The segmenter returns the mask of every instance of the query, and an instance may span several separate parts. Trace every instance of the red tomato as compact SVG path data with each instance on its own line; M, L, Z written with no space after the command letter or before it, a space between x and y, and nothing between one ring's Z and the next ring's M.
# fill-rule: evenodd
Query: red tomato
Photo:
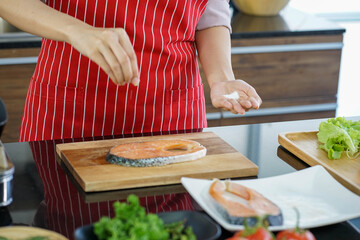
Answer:
M316 240L314 236L311 232L307 230L303 230L297 231L293 229L294 230L285 230L278 233L276 237L277 240Z
M258 228L255 233L252 234L245 237L246 236L242 236L244 233L244 231L240 231L236 233L235 233L233 237L226 239L229 240L273 240L273 238L270 232L263 228Z

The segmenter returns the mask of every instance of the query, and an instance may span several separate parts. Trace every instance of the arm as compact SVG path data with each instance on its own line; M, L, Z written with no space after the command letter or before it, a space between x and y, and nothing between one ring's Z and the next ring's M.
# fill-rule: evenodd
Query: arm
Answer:
M232 69L231 58L231 43L229 29L225 27L220 26L218 27L212 27L196 32L195 39L199 57L203 70L210 87L212 104L217 108L223 108L232 112L243 114L251 108L258 109L261 104L261 99L256 92L254 88L242 80L236 80ZM237 91L239 95L239 99L227 99L224 95L232 93L232 92Z
M66 42L70 44L83 55L88 57L100 66L116 84L132 83L138 85L138 70L136 56L130 41L124 30L119 28L115 29L106 29L93 27L73 17L58 11L48 6L39 0L0 0L0 16L10 23L23 30L38 36L58 41Z

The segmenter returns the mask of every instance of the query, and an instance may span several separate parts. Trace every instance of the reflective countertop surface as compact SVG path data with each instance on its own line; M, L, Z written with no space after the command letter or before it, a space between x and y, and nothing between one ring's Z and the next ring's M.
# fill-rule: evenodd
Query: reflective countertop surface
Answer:
M341 34L345 32L345 29L337 24L324 18L316 16L313 14L309 14L287 6L285 9L281 11L278 15L266 17L248 15L235 10L231 19L232 33L232 38L250 38L273 37L317 35L324 35Z
M78 227L97 221L101 216L110 214L112 201L125 199L129 193L135 193L140 197L161 196L160 200L169 196L175 200L182 197L187 192L180 184L112 191L92 193L85 193L79 188L66 167L59 164L56 159L55 144L74 141L75 140L59 140L55 141L48 141L17 143L4 143L6 152L15 166L13 193L13 202L7 207L1 209L1 225L31 225L50 229L59 232L72 239L74 229ZM264 178L293 172L310 167L278 144L278 133L304 131L316 131L322 119L314 120L307 120L244 125L208 128L203 130L205 132L212 131L258 166L259 170L257 178ZM354 219L350 221L318 228L311 229L318 239L360 239L360 219ZM89 139L77 139L82 141L117 138L121 136L108 136ZM156 206L156 209L147 209L154 212L169 211L165 206ZM224 239L232 234L223 230L223 235L220 239ZM196 204L190 207L196 210L201 211ZM152 197L158 201L159 197ZM354 117L358 121L360 117ZM179 211L182 207L177 206Z

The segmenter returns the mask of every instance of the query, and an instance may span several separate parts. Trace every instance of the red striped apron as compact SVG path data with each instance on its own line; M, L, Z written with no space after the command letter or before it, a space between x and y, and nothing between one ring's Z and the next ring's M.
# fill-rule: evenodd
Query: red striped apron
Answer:
M21 126L20 141L31 141L51 139L59 139L166 131L179 131L206 127L205 106L201 79L199 74L195 50L194 38L196 25L206 6L206 0L151 0L147 1L133 0L122 1L108 0L49 0L45 2L50 6L97 27L123 27L129 35L137 55L141 81L139 87L129 86L116 86L99 67L67 44L60 42L44 39L36 68L30 83ZM49 228L72 238L74 229L78 227L98 220L101 215L111 215L111 202L85 203L55 160L54 142L31 142L34 157L44 188L47 224ZM192 209L191 200L187 194L171 194L142 198L142 203L149 212L154 212Z
M34 225L40 227L44 227L62 234L68 238L73 240L73 234L76 228L96 222L103 216L114 217L113 204L114 200L108 201L91 200L91 195L86 197L90 199L85 201L78 191L57 162L55 158L55 145L58 143L63 143L63 141L38 141L29 143L31 148L36 166L43 184L44 200L39 209L34 220ZM149 196L140 198L141 205L145 207L146 211L155 213L160 212L183 210L193 210L191 197L186 193L179 193L175 194L166 194L153 196ZM100 193L95 199L102 199ZM116 192L111 195L114 199L117 193ZM108 198L105 193L105 198Z
M20 135L20 141L25 141L125 134L206 128L205 105L201 79L199 74L194 41L196 25L206 6L206 0L176 1L161 0L141 1L89 0L48 0L47 4L52 7L97 27L121 27L125 29L131 40L137 55L141 82L137 88L131 85L123 86L116 86L98 66L66 43L44 39L36 68L31 80L26 100Z

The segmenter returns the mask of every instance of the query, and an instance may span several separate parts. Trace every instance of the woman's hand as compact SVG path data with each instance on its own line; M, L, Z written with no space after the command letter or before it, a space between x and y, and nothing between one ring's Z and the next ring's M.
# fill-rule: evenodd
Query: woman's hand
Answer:
M83 55L88 57L102 68L107 73L114 83L122 85L128 82L138 86L139 80L139 76L136 56L132 45L124 29L118 28L95 28L71 16L56 10L43 3L43 1L33 0L0 0L0 16L22 30L48 39L65 42L70 44Z
M90 59L100 66L109 76L114 83L119 85L123 85L127 83L130 83L136 86L139 84L139 75L136 55L132 45L128 36L124 29L120 28L97 28L89 26L89 27L78 29L80 28L73 29L68 36L69 36L69 43L82 54Z
M231 80L235 78L232 68L231 57L231 41L229 31L226 27L220 26L218 27L212 27L196 32L196 44L200 61L206 78L211 89L210 95L213 106L217 108L222 108L236 114L243 114L251 108L258 109L263 101L256 92L254 88L242 80ZM226 96L231 94L231 95L238 95L237 100Z
M242 80L230 80L232 81L214 82L211 86L211 90L210 95L212 103L214 107L219 108L230 111L235 114L243 114L247 111L252 108L254 109L258 109L262 103L261 99L257 93L254 88L244 81ZM234 95L238 97L237 99L229 96ZM234 94L235 91L238 94Z

